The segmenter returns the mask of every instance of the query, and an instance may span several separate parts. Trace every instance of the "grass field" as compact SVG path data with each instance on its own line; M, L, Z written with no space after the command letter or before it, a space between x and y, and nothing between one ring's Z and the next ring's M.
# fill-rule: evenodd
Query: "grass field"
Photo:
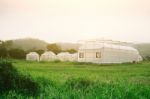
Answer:
M62 62L33 62L21 61L15 60L17 61L13 61L13 65L17 68L20 73L27 75L31 75L31 77L39 83L41 87L41 91L40 92L37 96L32 96L24 95L14 92L16 91L11 91L7 93L2 96L1 97L9 99L28 99L26 98L33 99L150 99L150 62L144 62L136 64L120 64L102 65L86 63L82 63Z

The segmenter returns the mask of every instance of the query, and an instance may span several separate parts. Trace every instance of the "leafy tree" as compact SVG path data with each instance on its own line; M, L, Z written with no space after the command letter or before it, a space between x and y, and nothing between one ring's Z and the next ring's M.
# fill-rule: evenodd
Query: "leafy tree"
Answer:
M70 49L66 50L66 51L72 54L77 52L77 50L73 49Z
M4 46L8 49L11 49L13 44L13 41L12 40L8 40L4 42Z
M0 94L3 93L11 91L9 90L14 90L16 92L21 93L25 95L37 95L40 91L40 86L37 82L32 79L30 75L26 76L27 75L23 75L17 71L17 70L13 65L12 63L5 60L0 60L0 92L1 90Z
M13 41L11 40L5 41L5 42L0 40L0 48L4 48L5 47L7 49L11 48L13 44Z
M149 61L150 61L150 56L146 56L144 59L144 60Z
M4 48L5 46L4 41L1 41L0 39L0 48Z
M5 42L4 41L0 41L0 58L6 58L8 55L7 48L6 50Z
M35 50L35 52L36 52L40 55L44 53L44 50Z
M26 53L32 52L36 52L40 55L44 53L45 51L41 49L37 50L35 49L31 49L25 52L28 52Z
M11 58L20 59L24 59L26 55L25 51L21 49L10 49L9 51L9 55Z
M0 58L6 58L8 55L7 49L4 47L2 48L1 46L0 51Z
M54 52L56 54L60 53L62 51L60 47L56 44L54 43L55 44L50 44L47 46L47 50L50 51Z

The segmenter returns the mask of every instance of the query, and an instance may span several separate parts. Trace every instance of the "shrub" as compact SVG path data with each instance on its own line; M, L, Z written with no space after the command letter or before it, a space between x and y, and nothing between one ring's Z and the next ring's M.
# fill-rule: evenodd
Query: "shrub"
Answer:
M20 75L20 77L16 77L15 82L15 84L14 84L16 88L15 89L19 90L20 93L31 95L34 95L38 93L40 89L38 88L40 88L38 83L33 80L32 80L30 76L26 76ZM16 84L18 85L15 85Z
M39 89L39 84L33 80L32 80L30 76L25 76L21 74L19 74L17 70L14 67L11 62L6 61L2 60L0 60L0 89L3 93L4 92L12 90L15 90L20 93L31 95L34 95L38 93Z
M24 50L20 49L11 49L7 52L9 52L9 57L16 59L25 59L26 53Z
M6 48L1 48L0 46L0 58L7 58L8 54L8 52Z
M65 51L68 52L71 54L77 53L77 50L73 49L69 49Z
M0 61L0 90L4 90L3 91L12 89L13 87L14 79L17 74L18 76L16 69L11 66L13 65L9 62L4 61Z
M56 63L60 63L62 61L58 60L55 60L52 62Z
M73 62L75 66L76 65L93 65L95 63L87 62Z
M150 56L147 56L143 58L145 59L143 60L150 61Z

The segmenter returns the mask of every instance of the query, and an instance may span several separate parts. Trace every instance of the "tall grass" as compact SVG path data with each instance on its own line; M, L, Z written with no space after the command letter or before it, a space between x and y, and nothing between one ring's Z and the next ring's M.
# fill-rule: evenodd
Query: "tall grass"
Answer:
M42 93L38 96L35 98L40 98L57 99L149 99L150 97L150 90L148 86L140 84L134 84L118 83L118 84L111 82L113 83L93 82L92 80L85 78L79 78L75 79L76 78L72 79L68 79L65 83L61 84L59 84L56 82L52 84L50 83L43 87L43 89Z
M0 88L1 92L0 94L4 94L2 93L9 92L11 90L13 90L19 93L28 95L32 95L36 94L39 90L39 86L38 83L37 83L33 80L32 79L29 75L27 76L28 75L23 75L18 72L16 68L12 65L12 63L5 60L0 60Z
M13 99L11 98L20 99L150 99L150 63L146 62L141 63L137 64L116 64L102 65L88 63L84 63L62 62L35 62L17 61L17 60L12 64L16 67L15 69L25 75L30 74L31 76L31 80L35 82L39 85L40 90L38 94L34 95L22 94L22 92L19 93L20 88L16 89L10 90L1 95L0 94L0 98L7 99Z

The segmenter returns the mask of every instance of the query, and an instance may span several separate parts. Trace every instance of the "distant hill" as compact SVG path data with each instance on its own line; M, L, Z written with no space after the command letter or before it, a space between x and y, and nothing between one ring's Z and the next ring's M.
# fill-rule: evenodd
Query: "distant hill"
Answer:
M19 39L13 40L12 39L13 43L12 47L15 48L20 48L24 50L29 50L33 49L40 50L38 49L45 50L46 50L46 46L49 44L47 42L37 39L30 38L27 38L23 39Z
M133 47L137 49L140 53L142 56L143 57L150 56L150 43L142 43L140 44L135 44Z
M63 50L73 49L78 50L78 49L80 45L81 44L73 43L56 43L57 45L61 47L62 51Z
M23 39L19 39L13 40L12 39L13 43L12 47L15 48L20 48L24 50L29 50L33 49L40 50L38 49L47 50L46 46L50 43L47 42L42 40L31 38L25 38ZM57 45L61 47L62 50L73 49L79 50L78 49L80 45L81 44L71 43L56 43Z

